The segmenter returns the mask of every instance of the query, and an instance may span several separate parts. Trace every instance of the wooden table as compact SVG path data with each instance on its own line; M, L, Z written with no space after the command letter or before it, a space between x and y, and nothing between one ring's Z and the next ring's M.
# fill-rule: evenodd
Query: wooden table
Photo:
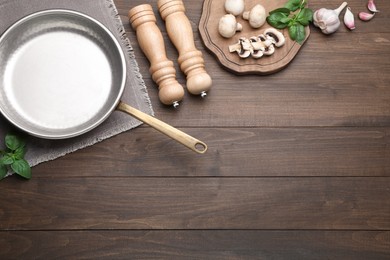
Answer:
M146 2L138 0L116 0L117 7L131 41L157 117L206 142L210 148L204 156L196 154L145 125L88 148L33 168L33 179L25 181L14 176L0 182L0 259L67 259L71 258L182 259L389 259L390 249L390 1L376 1L381 12L370 22L356 21L357 30L350 32L342 25L338 32L328 37L312 26L310 38L293 61L286 69L269 76L237 76L223 69L212 55L205 50L199 35L198 28L202 7L202 1L184 1L195 33L196 46L203 52L207 69L214 81L213 89L205 100L187 94L178 110L161 105L158 100L156 86L148 72L149 64L136 42L135 34L127 21L127 11L132 7ZM167 36L163 21L157 16L157 22L166 40L168 58L176 60L177 53ZM342 2L334 0L324 1L314 0L309 2L312 9L324 7L335 8ZM350 0L350 7L356 12L366 10L365 0ZM185 85L185 78L175 62L179 82ZM153 6L157 15L157 4L153 1Z

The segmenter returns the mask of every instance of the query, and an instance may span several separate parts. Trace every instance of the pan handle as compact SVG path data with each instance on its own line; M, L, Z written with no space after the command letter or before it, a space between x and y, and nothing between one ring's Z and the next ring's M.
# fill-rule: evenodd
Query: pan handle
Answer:
M207 150L207 145L203 142L175 128L168 124L163 122L156 118L142 112L122 102L121 101L117 107L118 110L126 113L134 117L157 130L173 139L194 151L201 154L205 153Z

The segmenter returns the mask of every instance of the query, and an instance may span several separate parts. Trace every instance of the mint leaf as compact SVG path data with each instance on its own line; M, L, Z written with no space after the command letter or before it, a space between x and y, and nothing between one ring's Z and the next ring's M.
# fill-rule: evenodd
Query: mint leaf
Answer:
M301 4L302 0L289 0L285 5L284 7L288 9L292 12L296 11L297 10L301 7Z
M267 17L267 22L272 26L278 29L283 29L287 27L288 25L288 15L284 14L285 13L275 12L277 13L273 13Z
M6 166L1 164L0 165L0 180L4 178L6 175L8 170Z
M15 160L14 159L11 155L7 154L5 154L0 160L0 164L7 166L5 165L12 165L10 164L14 163Z
M24 159L25 151L25 142L17 136L11 134L7 134L5 138L5 142L6 148L5 150L0 150L0 180L4 178L7 175L8 171L12 169L15 173L27 179L31 179L31 168L27 161Z
M27 179L30 179L31 177L31 169L27 161L23 159L18 159L20 160L16 160L12 165L11 163L11 168L14 172L23 177Z
M306 26L312 21L313 17L313 11L311 9L305 8L304 9L303 8L299 14L298 13L297 20L301 25Z
M26 151L25 152L25 147L23 146L24 147L20 147L15 150L14 155L15 159L23 159Z
M15 135L7 134L5 138L6 147L13 151L14 151L19 148L24 146L25 145L23 141L16 136Z

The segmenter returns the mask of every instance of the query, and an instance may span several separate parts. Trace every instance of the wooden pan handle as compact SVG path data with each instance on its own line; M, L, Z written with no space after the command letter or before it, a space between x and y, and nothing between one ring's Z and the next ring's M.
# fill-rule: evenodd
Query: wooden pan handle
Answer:
M126 113L130 115L147 124L157 130L173 139L194 151L201 154L205 153L207 150L207 145L203 142L163 122L156 118L142 112L122 102L121 101L117 107L118 110Z

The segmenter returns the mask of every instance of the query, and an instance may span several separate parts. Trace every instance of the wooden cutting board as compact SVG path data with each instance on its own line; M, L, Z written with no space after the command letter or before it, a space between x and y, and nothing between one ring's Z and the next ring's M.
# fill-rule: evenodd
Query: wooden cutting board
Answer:
M275 48L275 53L270 56L264 56L258 59L250 57L244 59L239 57L236 53L229 53L229 46L238 42L240 37L248 37L260 35L265 29L271 27L266 23L261 28L255 29L251 28L248 21L242 19L242 16L238 16L237 20L243 27L243 31L235 33L237 34L229 39L223 38L218 32L218 24L221 17L226 14L224 7L225 0L205 0L204 2L202 14L199 25L199 30L203 41L205 45L217 58L220 63L227 69L237 74L270 74L279 71L288 65L298 53L302 46L296 42L290 39L287 29L281 30L286 39L285 45L279 48ZM274 9L284 6L287 0L245 0L245 10L249 10L257 4L263 5L266 10L267 14ZM306 41L310 34L309 26L306 26L306 38L302 44Z

